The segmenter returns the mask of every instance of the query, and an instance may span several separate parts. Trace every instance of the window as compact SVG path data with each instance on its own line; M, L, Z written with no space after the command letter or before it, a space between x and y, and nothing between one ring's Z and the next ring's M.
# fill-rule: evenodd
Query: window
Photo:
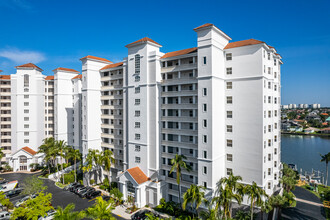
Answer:
M24 102L24 106L29 106L29 102Z
M139 74L140 72L140 56L141 55L137 54L135 56L135 73Z
M203 151L203 158L206 159L207 157L207 151Z
M268 74L271 74L271 67L268 67Z
M274 176L274 180L277 180L277 174L275 172Z
M276 67L277 63L277 60L275 58L274 60L274 64Z
M268 82L268 89L271 89L271 82Z
M135 150L136 152L140 152L140 145L135 145Z
M207 174L207 167L205 166L203 166L203 174Z
M228 161L232 162L233 160L233 155L231 154L227 154L227 161Z
M277 155L277 148L274 148L274 154Z
M140 80L140 76L136 75L138 76L135 76L135 82L139 82Z
M24 113L29 113L29 110L28 109L24 109Z
M203 182L203 187L206 188L207 188L207 182Z
M207 62L206 57L205 55L203 58L203 63L205 66Z
M270 148L271 144L271 139L268 139L268 145Z
M24 117L24 121L29 121L29 117Z
M24 95L24 98L29 98L29 95Z
M229 175L233 174L233 170L231 168L227 168L227 175Z
M140 87L135 87L135 93L140 93Z
M225 126L227 127L227 132L233 133L231 132L233 132L233 127L234 126L230 125Z
M207 143L207 135L203 135L203 143Z
M233 104L233 98L234 97L230 96L225 97L227 98L227 104Z
M268 168L268 175L271 175L271 168Z
M268 53L268 60L270 60L270 53Z
M277 91L277 85L274 85L274 91Z
M274 138L274 142L277 142L277 136L275 134Z
M277 117L277 110L274 111L274 116Z
M24 139L24 143L29 143L29 139Z
M203 127L206 128L207 126L207 120L205 118L203 121Z
M135 111L135 117L140 117L140 111Z
M271 118L271 111L268 111L268 117Z
M140 163L141 162L141 158L139 157L135 157L135 163Z
M277 129L277 123L275 123L274 126L275 129Z
M140 128L140 122L135 122L135 128Z
M268 161L271 161L271 154L268 154Z
M29 136L29 132L24 132L24 136Z
M232 89L232 82L228 82L226 83L227 89Z
M227 139L227 147L233 147L233 140L229 139Z
M135 105L140 105L140 99L135 99Z
M232 53L227 53L226 55L226 59L227 61L232 60Z
M232 111L227 111L227 118L233 118L233 114Z
M28 124L24 124L24 128L29 128L29 125Z
M274 167L277 167L277 161L274 161Z
M230 68L226 68L226 74L228 75L232 75L232 67L228 67Z
M268 96L268 103L271 103L271 96Z
M135 136L135 140L140 140L140 134L137 134L136 132Z
M271 184L272 183L268 182L268 189L271 189Z
M207 96L207 88L203 88L203 96Z
M268 125L268 132L271 132L272 128L271 130L271 125Z
M206 112L207 110L207 104L203 104L203 112Z
M29 87L29 75L25 74L24 77L24 87Z

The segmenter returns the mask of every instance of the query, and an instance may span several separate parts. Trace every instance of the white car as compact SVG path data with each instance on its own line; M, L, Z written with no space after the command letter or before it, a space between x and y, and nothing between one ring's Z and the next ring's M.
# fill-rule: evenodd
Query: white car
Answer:
M33 195L29 195L22 198L15 203L15 207L19 207L21 205L26 201L31 198L32 198L32 199L36 197L36 196L34 193Z
M39 217L38 220L52 220L53 219L55 214L56 214L56 210L51 210L49 211L48 211L46 216L42 217Z
M10 213L6 211L2 211L1 213L0 211L0 220L9 220L11 216L11 213Z

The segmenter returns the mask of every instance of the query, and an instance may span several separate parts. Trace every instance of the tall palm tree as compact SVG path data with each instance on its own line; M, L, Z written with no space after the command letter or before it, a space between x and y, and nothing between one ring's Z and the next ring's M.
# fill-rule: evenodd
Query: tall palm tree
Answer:
M86 213L82 212L73 211L75 207L76 206L72 203L69 203L64 209L60 206L58 206L56 212L54 216L54 220L79 220L84 218Z
M102 182L102 168L103 162L102 153L99 152L99 150L94 150L96 149L90 151L90 153L91 153L96 171L95 176L96 174L99 179L100 183ZM96 180L97 182L97 179Z
M216 209L215 209L210 206L209 205L208 210L204 210L200 212L200 215L201 219L206 220L220 220L220 218L218 214Z
M88 208L86 212L87 216L88 217L97 220L103 220L107 219L111 220L115 220L116 218L113 217L111 213L114 208L113 205L114 203L112 199L111 198L108 202L102 199L104 198L101 197L97 197L96 200L96 204L91 207Z
M86 174L87 184L89 187L90 183L90 172L93 168L93 155L92 155L93 153L91 149L89 149L89 151L85 158L85 162L84 160L80 165L82 171Z
M67 146L66 142L62 140L58 141L56 141L56 147L58 151L58 155L60 156L61 160L62 177L63 181L63 186L64 184L64 179L63 164L63 159L65 155L64 156L64 152Z
M54 146L55 142L54 138L47 138L45 139L44 139L42 144L38 149L38 153L43 153L44 155L44 160L48 167L48 172L50 175L50 165L52 158L52 153Z
M70 157L73 158L74 162L74 170L75 178L75 182L77 182L77 160L81 160L82 156L82 155L78 149L73 149L70 153Z
M324 155L321 155L320 153L321 158L322 159L319 161L324 162L326 163L326 180L325 184L327 187L328 175L328 164L330 160L330 152Z
M170 171L170 175L174 170L176 173L176 180L178 185L179 191L179 202L181 207L181 189L180 185L181 181L181 173L183 168L189 172L191 171L191 167L184 161L184 159L188 159L183 155L178 155L178 154L173 158L172 157L171 162L172 166Z
M2 148L0 148L0 166L2 163L2 161L1 161L4 156L4 154L2 150Z
M262 197L267 195L263 189L257 186L257 185L253 180L252 185L247 185L245 188L245 193L248 197L251 203L250 205L251 213L251 220L253 220L253 208L255 204L259 206L261 206L263 202Z
M105 170L108 172L108 178L109 186L111 186L111 165L115 163L115 160L113 156L113 152L110 150L104 150L102 153L102 159Z
M195 209L196 213L198 209L201 204L206 201L205 196L204 188L202 186L198 186L194 184L192 184L188 190L184 193L183 197L184 201L182 205L183 210L185 210L188 203L192 204L191 205L191 209L193 210L193 213Z
M231 218L232 208L232 201L234 200L239 204L241 204L244 193L244 188L242 184L237 181L242 181L242 177L230 174L228 178L224 177L219 180L216 185L215 196L212 201L216 204L216 208L217 210L221 209L222 206L223 210L224 219Z

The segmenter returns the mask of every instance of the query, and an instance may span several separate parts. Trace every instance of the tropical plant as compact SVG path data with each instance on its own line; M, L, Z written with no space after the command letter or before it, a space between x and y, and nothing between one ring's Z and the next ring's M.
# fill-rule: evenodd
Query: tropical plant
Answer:
M2 150L2 148L0 148L0 160L1 162L0 163L2 163L2 159L5 155Z
M31 176L26 177L22 185L23 185L23 189L22 194L25 195L29 195L34 194L47 189L46 185L45 187L43 181L36 176L35 175L31 175Z
M81 160L82 156L82 155L78 149L75 149L70 152L70 156L74 161L74 170L75 182L77 182L77 160Z
M183 155L178 155L178 153L175 157L171 159L171 162L172 166L170 172L170 174L175 171L176 173L176 180L178 185L179 199L180 207L181 205L181 187L180 185L182 176L181 178L181 174L183 168L189 172L191 171L191 168L184 160L188 159Z
M235 217L234 219L237 220L247 220L254 219L255 217L254 215L250 216L251 214L252 213L241 211L243 210L240 210L236 212Z
M81 211L83 212L74 211L75 207L76 206L72 203L70 203L63 209L62 207L58 206L56 212L54 216L54 220L79 220L84 218L85 216L85 212Z
M228 178L224 177L219 180L216 185L215 195L212 200L213 203L215 203L216 210L220 210L222 206L223 212L222 214L224 219L231 218L232 208L232 201L235 200L240 205L244 194L244 187L241 183L237 182L242 180L243 179L239 176L235 176L231 174L230 174Z
M91 207L88 208L86 212L87 217L90 218L97 220L106 220L111 219L109 220L114 220L117 219L113 217L111 213L114 208L113 205L113 200L111 199L108 201L104 201L102 197L97 197L96 199L96 203Z
M123 193L117 188L112 188L110 191L110 195L112 195L115 200L116 205L118 205L123 196Z
M92 171L93 167L93 156L91 152L91 150L90 148L88 153L89 154L87 154L84 162L82 163L81 164L81 169L85 175L84 174L88 187L90 184L90 172Z
M104 169L108 172L108 181L110 187L111 185L111 167L113 163L114 165L115 161L115 160L113 156L113 152L109 150L104 150L102 153L102 164L104 165Z
M257 185L253 180L252 185L247 185L244 190L245 194L247 195L249 200L250 200L250 207L251 211L250 212L250 216L251 220L253 220L253 208L255 205L260 206L261 206L263 202L263 198L261 197L265 196L263 197L267 196L267 195L263 189L257 186Z
M0 205L1 203L2 207L6 207L7 210L15 208L14 207L14 206L12 202L7 198L6 197L4 193L2 192L0 192Z
M51 205L52 195L51 193L45 193L42 191L38 193L38 195L33 199L29 199L23 204L19 207L14 209L13 213L12 214L11 219L37 219L41 216L46 216L47 212L54 209Z
M48 167L48 172L50 175L50 168L52 161L54 157L53 153L54 151L55 142L54 138L47 138L43 140L43 144L38 148L38 153L43 153L44 155L44 160Z
M203 197L205 196L204 187L195 185L196 184L192 184L189 189L185 192L183 196L183 201L184 199L182 206L183 210L186 210L186 207L189 202L191 204L191 208L194 214L198 209L201 204L207 200Z
M64 181L64 174L63 163L63 159L65 156L65 154L64 154L67 148L67 145L65 141L61 140L60 141L56 141L55 144L56 148L58 152L58 156L60 156L61 160L61 168L62 172L63 184L62 182L63 186L65 184Z
M330 152L324 155L321 155L320 153L321 159L320 161L322 162L325 162L326 166L326 180L325 184L327 187L328 173L328 164L330 160Z
M204 220L220 220L219 216L216 209L215 209L210 206L209 206L207 210L202 210L199 214L200 217Z
M283 185L284 191L285 189L287 193L288 192L295 189L295 186L297 182L297 173L286 164L284 162L282 172L283 175L280 181Z

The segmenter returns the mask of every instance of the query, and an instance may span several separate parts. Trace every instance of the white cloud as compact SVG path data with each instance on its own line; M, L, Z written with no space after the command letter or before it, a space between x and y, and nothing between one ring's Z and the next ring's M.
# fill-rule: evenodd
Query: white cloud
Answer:
M36 51L25 51L14 48L7 48L9 49L4 49L0 50L0 57L3 57L8 59L12 61L16 64L33 63L38 63L43 61L47 59L46 58L44 54L40 52Z

